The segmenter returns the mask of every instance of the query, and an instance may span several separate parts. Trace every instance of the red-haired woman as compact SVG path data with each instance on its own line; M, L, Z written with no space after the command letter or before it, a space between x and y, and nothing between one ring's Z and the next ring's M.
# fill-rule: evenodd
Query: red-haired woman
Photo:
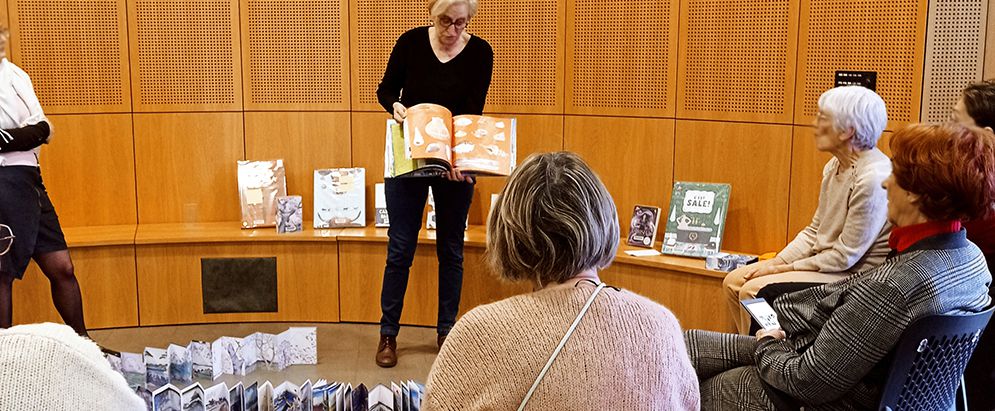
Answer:
M960 222L991 217L995 191L995 138L989 130L953 124L943 125L913 125L896 132L891 139L893 172L884 182L888 198L888 220L895 226L888 241L895 253L879 266L840 281L781 296L772 303L783 329L758 332L756 337L692 330L685 334L690 356L700 379L702 409L774 409L763 383L786 394L807 409L870 409L877 406L889 364L885 359L909 324L923 316L980 312L992 302L987 290L992 279L980 249L968 240Z

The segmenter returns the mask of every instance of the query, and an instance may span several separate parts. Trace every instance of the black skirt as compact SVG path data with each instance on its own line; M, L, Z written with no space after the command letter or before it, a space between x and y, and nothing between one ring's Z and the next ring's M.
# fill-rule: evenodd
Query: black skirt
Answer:
M8 252L0 258L0 275L10 276L21 279L32 257L55 251L66 250L67 246L57 215L44 187L39 168L28 166L9 166L0 168L0 223L8 226L14 237Z

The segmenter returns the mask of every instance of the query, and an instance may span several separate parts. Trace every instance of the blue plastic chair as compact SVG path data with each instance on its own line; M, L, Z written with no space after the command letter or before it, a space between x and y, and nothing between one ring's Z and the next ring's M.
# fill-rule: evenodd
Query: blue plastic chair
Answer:
M967 315L939 315L922 318L916 321L905 330L894 352L894 357L878 409L894 411L917 410L945 410L966 409L966 395L963 390L963 373L983 331L991 318L994 306L984 311Z

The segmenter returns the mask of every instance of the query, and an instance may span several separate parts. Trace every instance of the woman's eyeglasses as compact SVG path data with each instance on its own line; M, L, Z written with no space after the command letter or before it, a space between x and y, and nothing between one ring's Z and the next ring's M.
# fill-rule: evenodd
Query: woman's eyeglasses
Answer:
M464 19L459 19L454 21L447 16L442 16L438 18L438 22L442 30L448 30L450 26L454 26L457 31L461 31L465 29L468 25L468 20Z

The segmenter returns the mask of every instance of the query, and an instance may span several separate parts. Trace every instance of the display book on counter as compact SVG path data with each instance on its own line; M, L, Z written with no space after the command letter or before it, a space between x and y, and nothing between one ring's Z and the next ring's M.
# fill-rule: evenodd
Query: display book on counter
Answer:
M272 334L257 332L242 338L222 337L212 342L192 341L186 346L171 344L166 348L147 347L142 354L125 352L105 355L112 369L122 374L126 382L143 398L151 398L151 392L169 384L186 385L197 379L216 379L226 374L247 375L259 367L280 371L291 365L317 364L317 336L315 327L291 327L282 333Z
M198 381L181 389L171 384L161 387L151 394L148 409L154 411L204 410L209 411L256 411L285 410L320 411L420 411L425 390L424 385L411 381L391 382L389 387L382 384L368 390L364 384L354 385L341 382L330 382L322 379L312 383L309 379L300 385L285 381L275 386L269 381L252 383L246 386L241 381L230 387L223 382L205 389Z
M318 229L331 228L362 227L366 226L366 191L365 187L366 177L365 168L332 168L315 170L314 175L314 228Z
M403 125L392 119L387 120L385 136L384 178L438 176L456 167L465 172L488 175L507 176L516 168L517 144L517 119L472 115L453 116L444 106L426 103L408 107Z
M652 248L657 232L660 213L660 208L652 206L635 205L630 223L630 230L627 239L627 245L646 248Z
M674 182L670 205L667 216L662 252L666 254L703 258L720 252L725 224L725 220L729 205L730 185L726 184L687 182Z
M273 227L277 225L278 198L287 196L287 188L285 171L283 160L248 161L237 161L237 181L241 210L242 228Z

